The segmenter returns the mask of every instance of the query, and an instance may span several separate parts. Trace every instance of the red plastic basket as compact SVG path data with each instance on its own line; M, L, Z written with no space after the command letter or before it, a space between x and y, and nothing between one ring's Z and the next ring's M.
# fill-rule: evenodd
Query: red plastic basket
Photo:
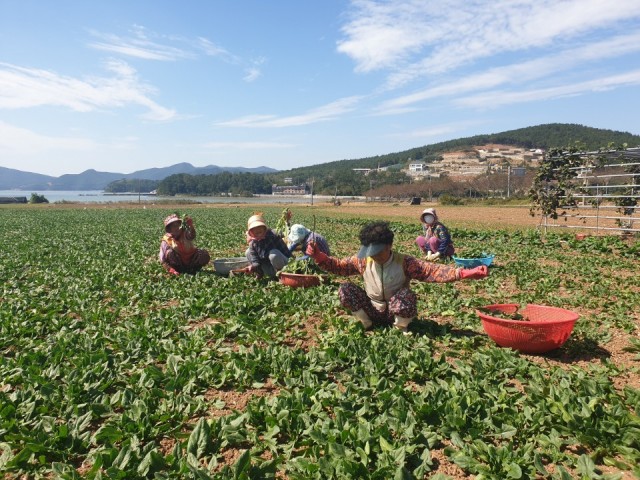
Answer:
M524 353L543 353L558 348L564 344L570 336L579 315L571 311L556 307L528 304L520 310L520 304L496 304L483 307L484 311L476 310L477 315L481 318L484 330L497 344L503 347L509 347ZM519 313L525 320L512 320L494 317L486 313L486 309L507 314Z
M284 272L280 272L278 275L281 284L291 287L296 288L305 288L309 287L318 286L325 279L322 277L317 275L303 274L299 274Z

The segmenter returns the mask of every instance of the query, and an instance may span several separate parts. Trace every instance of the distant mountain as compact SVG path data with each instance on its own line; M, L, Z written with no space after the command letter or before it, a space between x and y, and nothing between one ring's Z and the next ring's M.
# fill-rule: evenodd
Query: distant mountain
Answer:
M40 174L20 171L3 167L0 167L0 190L8 190L12 189L23 190L32 190L32 184L41 186L35 190L45 189L49 189L49 185L56 180L56 177L49 176Z
M184 173L189 175L210 174L217 174L223 172L242 173L273 173L279 171L268 167L245 168L241 167L222 167L211 165L203 167L195 167L188 163L180 163L168 167L140 170L129 174L102 172L91 169L78 174L66 174L59 177L50 176L0 167L0 190L18 190L33 191L60 190L102 190L111 182L124 179L161 180L171 175Z

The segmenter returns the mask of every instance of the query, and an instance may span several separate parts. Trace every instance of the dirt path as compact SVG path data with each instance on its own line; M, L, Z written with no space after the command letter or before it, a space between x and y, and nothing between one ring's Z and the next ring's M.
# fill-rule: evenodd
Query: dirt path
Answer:
M536 228L540 223L540 216L532 217L529 213L529 207L525 206L446 206L435 204L426 204L415 206L405 204L383 203L349 203L336 207L332 206L328 207L321 206L316 208L325 210L333 215L358 216L381 219L414 221L418 222L420 213L426 208L435 208L439 217L447 226L456 227L468 227L479 226L499 229L506 228Z

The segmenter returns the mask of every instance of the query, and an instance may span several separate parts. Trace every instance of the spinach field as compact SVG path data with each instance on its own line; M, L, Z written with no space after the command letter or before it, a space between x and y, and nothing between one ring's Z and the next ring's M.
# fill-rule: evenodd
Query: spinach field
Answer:
M48 206L1 207L0 221L3 243L0 258L0 471L5 478L172 479L433 479L640 478L640 246L615 235L577 241L572 235L554 232L542 236L537 230L451 228L458 249L482 249L497 254L488 279L447 284L412 283L419 298L419 315L408 336L384 327L366 334L340 307L337 296L338 277L317 288L291 289L276 282L246 277L223 278L207 268L195 275L170 277L157 261L163 219L174 207ZM488 304L513 302L560 306L581 314L571 337L561 349L541 355L526 355L497 347L486 335L474 309ZM210 250L212 258L242 255L246 247L244 229L252 207L180 206L178 210L194 217L198 246ZM314 207L294 211L294 221L313 226L328 239L336 257L356 253L361 218L338 216ZM420 229L416 221L393 219L396 250L419 256L413 241ZM282 209L265 206L265 216L274 226Z

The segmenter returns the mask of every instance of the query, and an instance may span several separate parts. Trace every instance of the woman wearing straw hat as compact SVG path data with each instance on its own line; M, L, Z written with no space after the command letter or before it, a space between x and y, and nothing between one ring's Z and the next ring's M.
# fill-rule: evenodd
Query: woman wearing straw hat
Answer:
M268 228L262 214L255 214L249 218L247 225L247 230L246 235L249 245L246 255L250 265L244 270L248 273L253 273L260 277L264 275L272 277L288 263L289 259L292 255L283 239L272 230Z
M194 241L196 237L196 232L193 221L190 217L186 216L184 224L177 214L171 214L164 219L165 234L162 239L159 254L159 259L164 269L172 275L178 275L181 273L195 273L210 262L210 255L208 250L195 248Z
M420 220L423 227L424 235L416 237L416 243L426 256L427 260L431 261L435 261L453 256L455 252L455 249L449 231L446 226L440 222L434 208L426 208L420 215Z

